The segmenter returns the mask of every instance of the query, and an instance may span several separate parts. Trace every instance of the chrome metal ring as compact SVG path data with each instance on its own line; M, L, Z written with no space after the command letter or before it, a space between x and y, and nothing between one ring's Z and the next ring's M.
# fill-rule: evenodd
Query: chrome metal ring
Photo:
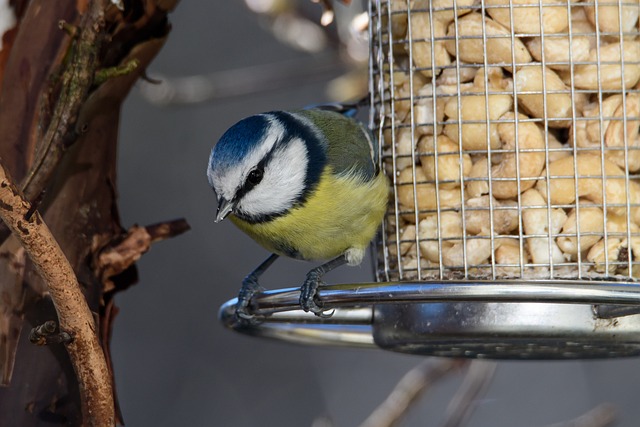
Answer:
M224 325L238 332L306 344L384 348L395 351L438 356L532 359L551 359L634 356L640 354L640 314L611 319L601 319L594 314L593 307L597 305L615 305L640 306L640 285L633 283L609 282L543 281L528 282L503 280L495 282L465 281L332 285L321 288L319 296L325 307L336 309L334 315L327 320L299 310L299 290L294 288L268 291L256 295L252 301L255 315L266 316L263 322L252 325L238 321L235 315L236 298L229 301L220 308L220 319Z

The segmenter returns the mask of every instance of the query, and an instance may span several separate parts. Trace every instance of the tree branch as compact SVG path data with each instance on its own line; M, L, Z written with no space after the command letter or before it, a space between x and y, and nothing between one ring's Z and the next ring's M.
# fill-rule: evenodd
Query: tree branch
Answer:
M82 17L68 55L69 57L65 64L60 76L61 90L56 102L51 119L42 138L38 143L35 160L20 186L25 198L31 202L37 199L44 190L60 162L64 153L77 138L78 134L85 131L83 123L77 123L80 111L94 82L95 69L98 62L97 58L105 38L105 12L108 2L104 0L90 0L88 9ZM0 223L0 245L4 242L10 233L4 225Z
M72 339L66 346L79 383L82 403L84 422L91 426L115 426L114 407L111 380L103 352L97 337L97 329L91 312L81 291L74 271L38 211L25 220L30 210L31 206L8 176L2 164L0 164L0 217L23 246L47 286L58 315L60 330L69 334Z
M104 0L90 0L88 9L82 17L78 30L78 37L71 46L70 59L67 66L63 71L61 80L62 88L53 112L53 116L45 134L37 149L38 155L25 180L22 184L22 190L27 200L32 200L43 191L60 161L65 150L76 139L77 135L83 129L76 129L77 119L83 104L94 81L94 71L97 63L97 59L105 37L105 12L108 2Z
M111 242L105 247L99 248L100 243L99 239L94 239L94 245L93 252L97 255L93 263L101 278L104 285L104 291L109 292L117 287L112 281L113 277L122 273L132 266L140 257L150 249L152 243L174 237L188 231L190 227L184 218L155 224L144 227L136 225L132 226L123 237L116 242Z
M156 74L152 74L153 83L146 82L140 86L141 93L145 99L153 104L165 106L169 105L192 104L233 97L249 95L266 91L277 91L287 87L306 84L319 80L325 80L328 75L344 72L345 65L336 53L332 52L304 58L217 72L211 74L169 78Z
M435 362L431 359L415 367L405 374L382 404L381 403L359 427L390 427L396 425L399 421L422 394L440 380L455 370L467 363L466 361L454 359L440 359Z
M598 405L584 414L571 420L547 426L548 427L608 427L614 424L618 417L618 410L613 404L605 402Z
M469 364L465 377L462 384L448 405L446 412L445 420L442 425L444 427L458 427L464 425L470 418L471 414L475 408L479 397L484 394L492 381L497 367L497 362L485 360L472 360Z

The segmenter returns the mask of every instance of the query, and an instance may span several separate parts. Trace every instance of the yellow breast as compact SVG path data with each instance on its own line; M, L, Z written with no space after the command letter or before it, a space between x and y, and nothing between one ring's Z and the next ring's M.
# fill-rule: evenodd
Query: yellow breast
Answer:
M269 251L282 255L305 260L324 260L336 257L350 249L364 249L374 237L385 213L388 197L388 184L385 175L379 174L373 181L363 182L359 178L347 177L337 177L329 172L324 172L316 189L307 199L304 204L293 209L286 214L264 223L250 224L232 215L231 220L241 229Z

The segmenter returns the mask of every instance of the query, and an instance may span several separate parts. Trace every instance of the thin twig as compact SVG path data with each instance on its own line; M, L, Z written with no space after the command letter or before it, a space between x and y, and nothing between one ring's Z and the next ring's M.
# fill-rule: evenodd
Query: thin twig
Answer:
M459 367L466 363L466 361L451 359L436 360L438 361L430 360L426 361L412 369L405 374L382 404L381 403L359 427L389 427L395 425L407 412L411 405L415 403L419 397L437 382Z
M144 227L146 231L151 237L151 242L153 243L175 237L190 230L190 226L184 218L180 218L178 219L148 225Z
M73 269L39 213L35 212L26 220L31 206L10 179L2 164L0 164L0 216L23 246L38 272L46 284L58 315L60 330L70 334L71 341L65 344L78 380L82 404L84 423L90 426L115 426L113 394L111 380L103 352L98 340L93 316L82 293Z
M344 64L336 54L333 53L275 63L217 72L211 74L170 78L157 75L152 76L153 83L145 83L141 85L141 93L145 99L154 104L161 105L192 104L219 99L249 95L266 91L275 91L320 80L325 80L328 74L340 72L344 70Z
M60 331L56 334L57 322L50 320L42 324L31 329L29 336L29 341L34 344L40 346L64 343L69 343L73 339L70 334L64 331Z
M584 414L571 420L547 426L548 427L607 427L612 425L616 422L618 414L617 408L613 404L604 402L598 405Z
M497 363L492 361L474 360L468 366L467 373L460 387L450 402L446 411L445 420L442 425L444 427L460 427L466 423L477 404L478 400L486 391L493 379L497 367Z
M132 226L123 236L115 242L110 242L106 247L100 247L100 238L95 238L93 252L97 255L94 263L96 270L100 272L105 292L113 290L115 286L111 279L115 276L122 273L134 264L142 255L148 251L153 243L177 236L189 230L190 226L184 218L142 227L137 225Z

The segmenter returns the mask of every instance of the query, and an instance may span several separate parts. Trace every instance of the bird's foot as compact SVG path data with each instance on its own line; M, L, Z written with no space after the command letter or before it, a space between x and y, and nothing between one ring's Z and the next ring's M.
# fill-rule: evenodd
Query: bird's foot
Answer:
M311 271L308 275L300 290L300 304L302 309L306 312L311 312L321 318L331 318L335 311L323 308L323 303L319 299L317 293L319 287L325 283L320 281L320 275L313 271Z
M255 294L263 290L263 289L259 284L256 277L254 275L250 274L243 280L242 287L239 293L235 313L239 320L244 323L253 325L261 323L264 319L264 316L256 315L251 312L251 300Z

